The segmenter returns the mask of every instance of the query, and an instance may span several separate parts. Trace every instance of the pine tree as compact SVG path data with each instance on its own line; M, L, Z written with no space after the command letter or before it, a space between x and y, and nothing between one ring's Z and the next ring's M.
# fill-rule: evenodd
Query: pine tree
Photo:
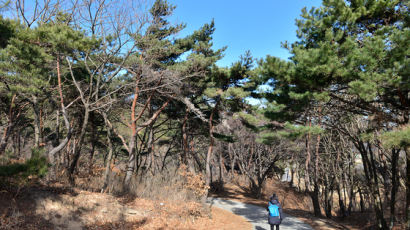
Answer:
M333 0L324 0L322 7L302 11L301 19L297 20L299 41L292 44L284 44L290 51L292 55L289 62L270 57L261 62L261 74L265 80L269 79L274 89L267 97L272 103L272 117L285 120L298 117L303 110L317 103L315 101L329 102L330 100L337 101L344 106L346 110L354 114L366 115L380 124L393 124L398 127L405 126L409 123L410 87L408 54L409 50L409 1L392 0L357 1ZM387 225L383 217L383 209L379 198L375 196L375 208L380 228L386 229ZM407 210L408 227L410 227L410 183L407 182ZM372 184L372 190L376 192L377 182L368 182ZM407 148L407 165L410 165L410 156ZM410 181L409 173L406 181ZM402 140L408 143L410 140Z
M163 0L156 0L151 8L149 24L145 30L133 35L138 52L126 64L128 73L134 87L131 94L133 99L132 101L130 115L131 132L128 143L124 139L123 143L127 150L128 154L128 166L124 186L127 190L135 168L137 135L139 131L153 124L163 110L175 99L184 99L180 96L184 90L183 84L194 79L200 79L208 72L210 67L221 57L221 50L213 51L211 47L212 34L214 30L214 23L207 24L194 33L183 38L175 38L176 34L186 27L184 24L173 25L167 20L176 7ZM145 111L151 111L150 116L143 122L139 121ZM144 106L137 113L137 100L140 100ZM141 90L146 90L147 92L142 95ZM183 58L184 53L187 57Z

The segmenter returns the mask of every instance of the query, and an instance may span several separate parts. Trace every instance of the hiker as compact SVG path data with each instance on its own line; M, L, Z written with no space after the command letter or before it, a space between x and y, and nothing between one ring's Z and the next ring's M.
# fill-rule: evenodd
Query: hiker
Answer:
M269 213L268 223L270 224L271 228L271 230L274 230L274 226L276 226L276 230L279 230L279 226L281 223L283 219L282 208L278 200L278 198L276 194L274 193L270 199L267 209Z

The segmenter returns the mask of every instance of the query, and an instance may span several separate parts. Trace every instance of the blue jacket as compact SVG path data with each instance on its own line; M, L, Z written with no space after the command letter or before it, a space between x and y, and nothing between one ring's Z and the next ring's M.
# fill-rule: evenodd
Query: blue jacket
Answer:
M268 220L269 224L274 225L278 225L282 223L283 217L282 208L279 202L277 197L271 197L270 203L277 205L279 209L279 217L275 217L269 216ZM269 212L269 203L267 209Z

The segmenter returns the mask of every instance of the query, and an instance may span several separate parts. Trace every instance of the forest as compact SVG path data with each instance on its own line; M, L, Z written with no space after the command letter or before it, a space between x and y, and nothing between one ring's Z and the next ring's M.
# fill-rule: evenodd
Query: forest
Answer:
M374 217L374 229L394 229L397 225L410 230L410 63L408 58L410 54L410 2L403 0L323 0L320 8L304 9L296 20L298 41L282 44L292 56L286 61L273 54L257 60L247 51L227 68L216 65L226 52L226 48L214 49L212 37L218 22L211 21L187 36L178 36L187 24L169 21L176 6L165 0L147 1L107 0L41 0L37 1L1 0L0 5L0 190L20 191L37 183L58 183L95 192L153 198L158 193L181 194L184 187L186 198L202 202L211 194L223 191L225 184L241 177L247 190L256 198L261 198L267 181L272 178L281 179L285 173L287 186L309 197L313 215L331 219L371 212Z

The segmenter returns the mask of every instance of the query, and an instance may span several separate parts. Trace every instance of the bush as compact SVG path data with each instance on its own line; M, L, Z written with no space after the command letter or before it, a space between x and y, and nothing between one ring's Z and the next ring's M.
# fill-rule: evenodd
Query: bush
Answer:
M23 163L14 163L0 166L0 177L18 177L22 179L27 179L32 176L39 177L43 177L47 172L49 166L47 160L43 155L43 150L34 148L32 150L32 157Z
M209 188L206 184L202 174L196 174L188 170L186 165L181 165L179 169L178 170L179 175L182 177L183 187L185 189L192 192L196 197L198 199L203 196L207 194Z

